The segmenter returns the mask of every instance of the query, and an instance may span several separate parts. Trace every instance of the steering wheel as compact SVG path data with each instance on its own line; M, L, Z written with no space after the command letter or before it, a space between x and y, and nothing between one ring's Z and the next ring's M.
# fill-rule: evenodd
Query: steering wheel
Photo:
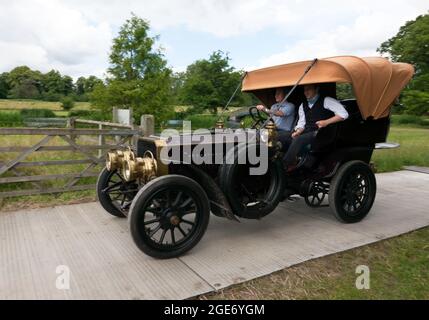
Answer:
M251 128L253 129L257 128L258 125L265 122L267 118L263 112L257 109L257 107L253 107L249 108L249 114L250 116L254 121Z

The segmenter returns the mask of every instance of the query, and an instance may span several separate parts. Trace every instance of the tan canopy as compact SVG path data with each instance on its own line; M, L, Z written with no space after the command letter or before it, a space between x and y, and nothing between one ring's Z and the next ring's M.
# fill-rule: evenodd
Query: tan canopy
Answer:
M363 118L366 119L370 117L376 119L388 116L391 106L414 75L414 69L412 65L404 63L392 63L386 59L379 57L362 58L351 56L339 56L319 60L302 81L300 85L318 83L351 83ZM270 67L249 72L243 81L242 91L255 93L259 97L266 97L267 89L293 86L302 75L311 61L293 63Z

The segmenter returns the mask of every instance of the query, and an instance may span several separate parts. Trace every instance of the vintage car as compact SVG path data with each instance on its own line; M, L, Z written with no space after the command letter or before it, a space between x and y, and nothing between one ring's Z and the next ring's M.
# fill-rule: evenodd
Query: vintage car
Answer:
M128 217L131 235L136 245L147 255L162 259L177 257L192 249L201 239L209 223L210 213L236 222L242 219L261 219L274 211L280 202L293 195L302 196L310 207L322 206L327 202L338 219L345 223L355 223L364 219L372 208L376 195L376 180L370 161L377 144L386 142L390 124L390 108L413 76L414 70L411 65L403 63L392 63L381 57L364 58L342 56L310 61L298 62L247 72L242 81L242 91L252 93L267 106L274 104L274 88L288 87L292 89L288 99L299 107L304 98L302 84L319 84L323 94L335 98L337 83L347 83L352 85L356 99L342 101L350 116L346 121L326 127L318 131L315 142L301 151L299 164L294 171L286 172L281 162L284 151L277 139L276 129L272 121L266 121L253 107L249 112L255 121L252 127L257 128L256 143L253 147L259 149L263 146L268 149L267 170L263 175L252 175L249 170L254 164L239 162L239 154L251 147L233 141L233 148L225 151L227 141L213 142L210 157L215 158L218 151L232 152L233 161L197 163L184 157L178 161L167 163L162 159L163 149L168 147L168 141L161 136L140 137L135 146L127 150L114 150L108 153L106 167L100 174L97 185L97 193L100 204L109 214L119 217ZM175 145L183 152L190 152L198 147L198 143L182 140ZM216 129L208 133L214 135L228 130L219 122Z

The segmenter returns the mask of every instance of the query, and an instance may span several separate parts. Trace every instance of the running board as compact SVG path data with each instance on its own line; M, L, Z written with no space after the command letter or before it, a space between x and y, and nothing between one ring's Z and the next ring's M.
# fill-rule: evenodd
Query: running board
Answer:
M400 147L400 144L396 143L389 143L385 142L387 143L378 143L375 145L375 149L378 150L396 149Z

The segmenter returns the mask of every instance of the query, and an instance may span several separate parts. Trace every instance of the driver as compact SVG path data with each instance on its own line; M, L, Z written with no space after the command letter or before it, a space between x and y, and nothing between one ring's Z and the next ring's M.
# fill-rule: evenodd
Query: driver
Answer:
M269 109L262 105L258 105L257 108L260 111L264 112L270 116L271 116L277 128L278 132L284 135L291 134L295 120L295 105L287 101L283 101L288 93L288 89L284 88L277 88L275 94L275 99L276 103Z
M299 118L298 123L289 141L289 147L284 159L284 164L289 172L294 169L296 165L296 158L302 148L306 145L311 144L314 140L319 129L326 127L332 124L346 120L349 116L349 114L341 103L335 99L330 97L325 97L319 93L319 88L316 84L304 85L304 94L306 99L299 109Z

